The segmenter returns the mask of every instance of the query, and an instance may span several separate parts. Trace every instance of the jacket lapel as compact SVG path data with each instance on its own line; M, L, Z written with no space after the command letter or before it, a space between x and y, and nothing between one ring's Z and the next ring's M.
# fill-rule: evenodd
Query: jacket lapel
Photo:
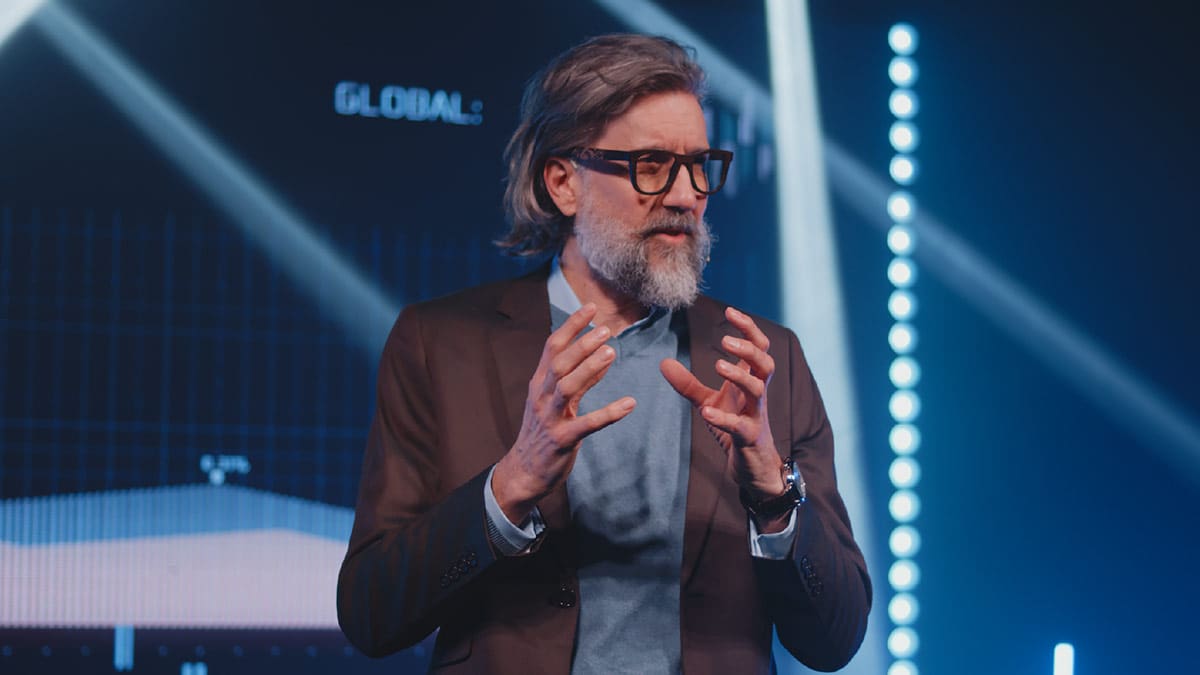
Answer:
M497 393L493 398L501 408L495 411L499 420L505 449L512 447L521 428L529 381L535 371L551 326L549 303L546 284L550 268L547 264L532 273L519 278L506 287L496 308L499 317L490 334L490 342L496 377L492 383ZM565 484L541 501L538 506L548 527L552 529L565 529L570 521Z
M686 508L681 587L686 588L695 573L696 566L708 537L721 490L732 484L732 467L727 454L709 432L698 410L693 408L691 415L691 454ZM726 320L721 305L710 299L702 297L687 311L691 371L704 385L718 390L723 381L715 369L715 362L726 355L719 350L720 339L726 334Z

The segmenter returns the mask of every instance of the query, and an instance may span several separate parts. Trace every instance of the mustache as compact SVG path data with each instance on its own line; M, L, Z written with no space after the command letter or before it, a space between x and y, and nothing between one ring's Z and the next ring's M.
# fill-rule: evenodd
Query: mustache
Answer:
M696 219L683 214L665 214L645 224L639 233L644 239L660 233L695 235L704 224Z

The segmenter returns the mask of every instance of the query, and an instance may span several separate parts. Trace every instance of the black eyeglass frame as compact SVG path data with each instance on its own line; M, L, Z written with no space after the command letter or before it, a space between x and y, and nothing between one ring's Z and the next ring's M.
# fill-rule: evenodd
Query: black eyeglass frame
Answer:
M574 148L566 151L565 156L581 162L602 160L607 161L624 161L628 163L628 178L637 193L651 196L665 193L671 189L681 166L687 164L689 179L695 191L705 195L717 194L724 185L733 159L733 151L718 149L710 149L691 154L681 154L659 149L651 149L624 151L593 148ZM655 154L665 160L667 156L673 158L673 163L664 187L655 191L649 191L641 188L637 181L637 161ZM705 190L698 185L693 168L697 163L702 163L707 159L716 159L722 162L721 174L715 188Z

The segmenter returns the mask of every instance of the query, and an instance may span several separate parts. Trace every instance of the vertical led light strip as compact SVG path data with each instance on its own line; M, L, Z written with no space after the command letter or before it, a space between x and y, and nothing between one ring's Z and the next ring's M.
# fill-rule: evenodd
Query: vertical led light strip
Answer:
M919 533L913 524L919 514L920 502L915 490L919 479L919 465L914 455L919 446L920 436L916 421L920 411L920 400L915 388L920 378L920 369L914 355L917 344L917 332L912 322L918 308L913 288L918 271L912 257L917 242L910 225L917 207L914 198L906 189L917 179L917 164L913 154L918 144L918 132L913 120L918 110L918 99L914 88L918 73L916 62L912 58L918 43L917 32L910 24L898 23L889 30L888 41L894 53L888 68L888 75L895 87L887 101L895 120L889 131L889 140L896 153L889 164L889 173L895 184L885 206L893 224L887 235L887 244L894 256L887 268L887 276L894 288L888 300L888 309L894 321L887 338L895 356L889 369L889 377L895 388L889 402L889 411L895 423L889 435L889 443L895 455L889 467L889 477L894 488L889 504L889 511L896 524L889 538L889 547L894 557L888 577L893 593L887 606L892 628L886 643L893 659L887 675L919 675L914 660L920 642L914 625L918 616L918 605L914 592L919 580L919 568L914 559L920 547Z
M1053 654L1053 675L1074 675L1074 649L1072 645L1068 643L1060 643L1055 646Z

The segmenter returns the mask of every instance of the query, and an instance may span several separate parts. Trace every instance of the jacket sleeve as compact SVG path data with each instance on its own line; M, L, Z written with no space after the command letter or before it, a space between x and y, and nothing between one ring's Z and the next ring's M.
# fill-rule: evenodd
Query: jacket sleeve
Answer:
M806 483L807 499L797 513L797 534L790 558L783 560L754 559L756 578L781 643L797 659L814 670L833 671L843 667L857 651L864 638L872 591L863 556L854 540L845 506L837 491L833 457L833 436L822 401L795 334L787 331L789 372L775 375L789 377L792 440L790 451Z
M378 373L377 406L366 447L352 533L338 579L337 604L339 625L351 643L370 656L383 656L417 643L441 624L466 597L475 578L496 559L488 542L482 492L488 469L456 488L446 492L440 482L438 456L438 427L419 306L410 306L402 312L386 342Z

